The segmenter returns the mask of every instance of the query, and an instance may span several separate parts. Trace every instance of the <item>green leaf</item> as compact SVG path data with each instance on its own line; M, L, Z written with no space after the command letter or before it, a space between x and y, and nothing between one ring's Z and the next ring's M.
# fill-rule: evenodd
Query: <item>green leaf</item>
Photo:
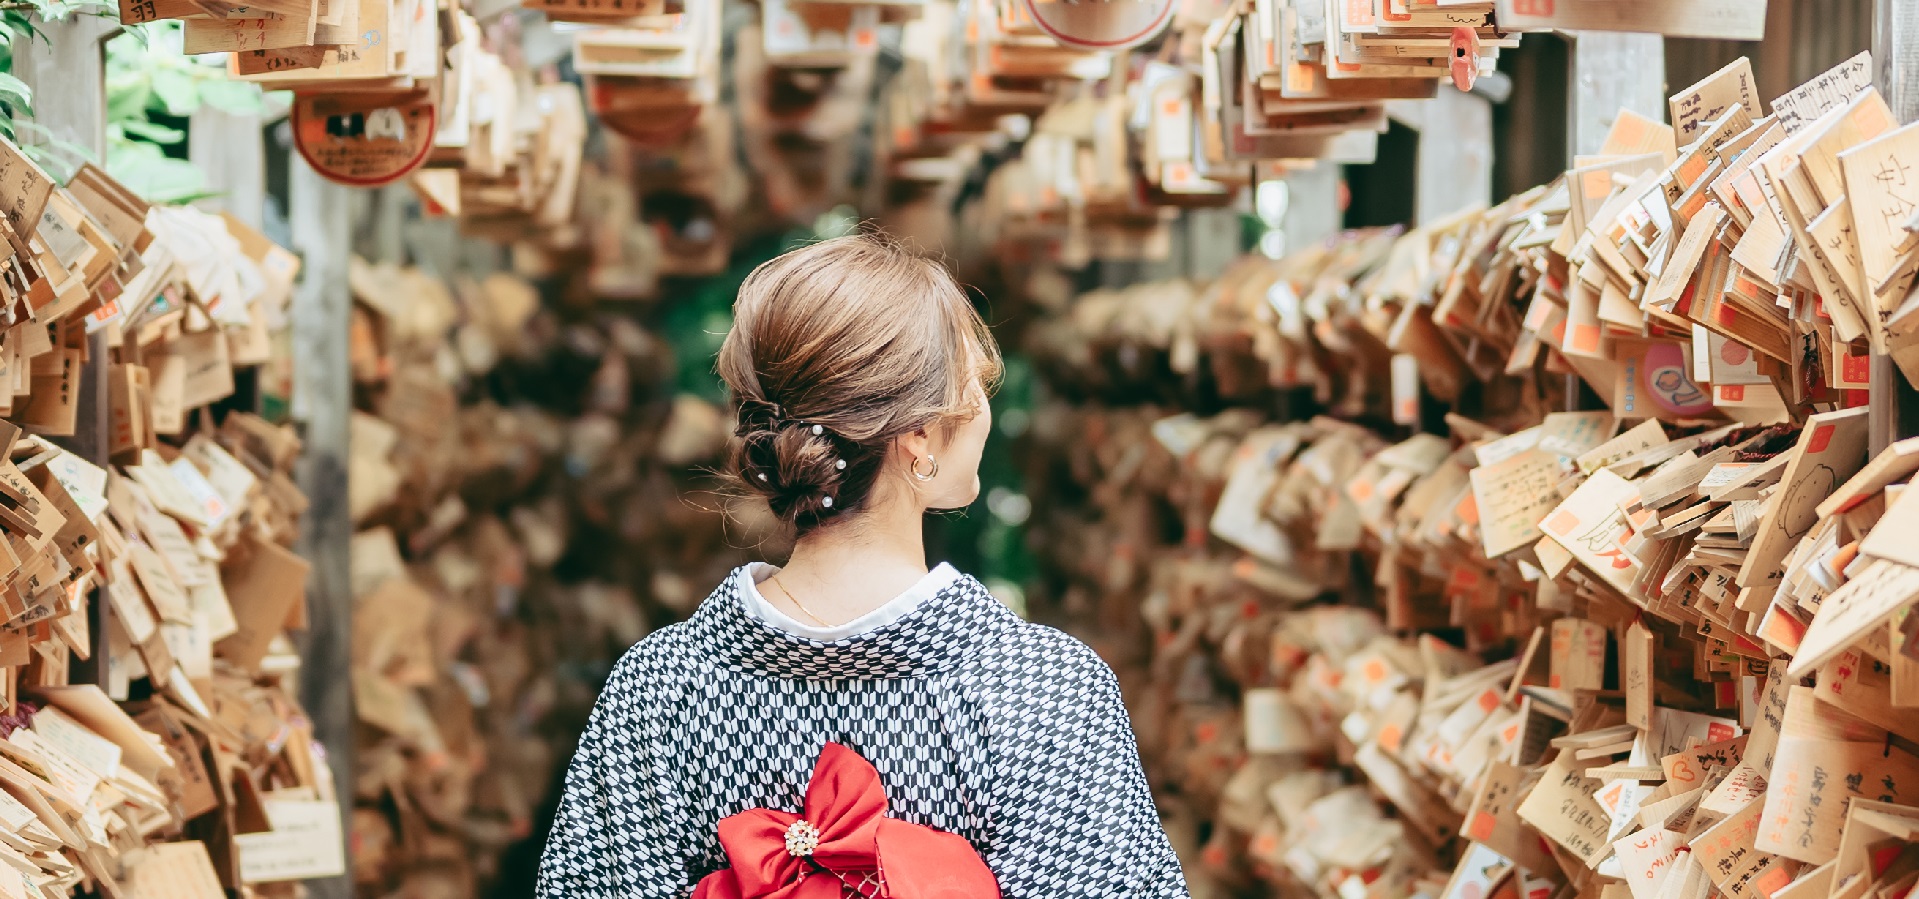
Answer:
M61 21L75 9L74 5L62 2L49 2L49 0L28 0L36 6L39 17L44 21L53 22Z
M21 148L22 152L57 181L67 181L78 169L81 162L67 153L55 152L63 148L43 144L29 144Z
M145 118L147 106L152 99L152 87L144 76L136 75L131 78L109 78L107 86L107 107L106 114L109 121L125 121Z
M156 123L136 120L117 123L125 135L164 145L174 145L186 139L185 131Z
M76 161L98 161L96 154L89 148L59 137L47 128L29 120L15 120L14 124L19 133L27 137L32 144L43 146L49 150L58 151L58 154Z
M200 97L203 102L222 111L239 115L259 114L262 109L262 92L258 86L252 83L232 81L225 78L224 71L200 83Z
M32 114L32 90L26 83L11 74L0 73L0 100L12 106L17 113Z
M184 22L176 19L168 19L149 23L143 27L143 39L148 46L158 51L163 51L174 56L184 56Z
M123 162L134 163L142 163L166 156L164 150L153 144L122 139L113 139L110 135L109 156L110 160L109 167Z
M179 69L161 66L153 68L151 85L153 93L164 105L168 113L177 116L189 116L199 104L200 98L199 86L189 73Z
M107 116L109 121L144 118L146 108L153 99L151 77L147 60L149 55L144 42L145 29L137 29L110 40L106 46L105 84L107 99Z
M165 203L183 202L206 194L203 176L199 169L188 161L167 157L158 145L140 142L130 142L113 147L107 166L109 173L135 193L152 202Z
M4 21L7 30L29 38L45 38L41 34L34 19L23 12L9 10L0 15L0 21Z

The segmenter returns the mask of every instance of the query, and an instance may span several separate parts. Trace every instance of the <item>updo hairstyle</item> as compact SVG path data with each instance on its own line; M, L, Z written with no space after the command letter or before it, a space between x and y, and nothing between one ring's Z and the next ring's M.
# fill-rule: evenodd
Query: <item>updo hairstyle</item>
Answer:
M741 285L734 309L734 322L718 355L718 370L736 400L739 414L729 473L746 489L765 498L774 516L801 534L863 509L872 497L893 439L917 431L952 426L978 413L973 388L994 386L1001 370L997 347L965 293L941 265L913 254L881 236L862 234L813 243L760 265Z

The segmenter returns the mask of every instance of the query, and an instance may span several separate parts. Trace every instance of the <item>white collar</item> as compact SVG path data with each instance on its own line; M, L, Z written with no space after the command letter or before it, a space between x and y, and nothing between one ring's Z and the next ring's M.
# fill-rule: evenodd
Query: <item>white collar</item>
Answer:
M789 616L766 600L756 585L777 574L780 569L767 563L755 563L738 568L735 576L744 607L748 614L792 635L821 642L833 642L865 634L905 617L959 579L960 573L949 564L942 562L904 591L881 606L853 620L837 626L823 627L802 623Z

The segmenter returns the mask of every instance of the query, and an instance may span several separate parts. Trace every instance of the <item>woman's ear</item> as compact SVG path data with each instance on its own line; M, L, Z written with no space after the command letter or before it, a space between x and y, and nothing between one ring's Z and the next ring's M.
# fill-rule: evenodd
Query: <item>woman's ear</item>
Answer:
M931 451L932 441L930 436L926 430L921 429L901 435L895 439L895 444L902 457L904 463L910 465L915 460L926 455Z

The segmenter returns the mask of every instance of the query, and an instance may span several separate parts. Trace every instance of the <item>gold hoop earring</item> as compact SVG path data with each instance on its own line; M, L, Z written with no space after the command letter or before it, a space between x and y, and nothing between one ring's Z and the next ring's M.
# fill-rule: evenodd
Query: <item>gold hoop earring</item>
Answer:
M919 457L915 457L910 466L911 473L916 479L922 482L930 481L938 476L939 468L937 460L931 453L925 457L930 466L930 471L925 473L920 472Z

